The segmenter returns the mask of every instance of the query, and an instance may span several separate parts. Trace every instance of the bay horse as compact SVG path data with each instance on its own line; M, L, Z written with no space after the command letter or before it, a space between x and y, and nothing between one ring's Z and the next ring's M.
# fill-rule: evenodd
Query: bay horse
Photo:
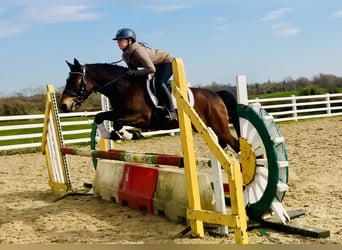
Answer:
M165 113L155 106L152 102L147 92L146 81L146 77L130 76L126 74L127 68L122 66L104 63L89 64L81 65L75 57L74 64L66 61L70 69L69 76L66 81L66 85L62 93L60 109L64 112L68 112L72 111L79 106L94 92L98 92L108 97L112 110L104 112L100 112L96 115L94 120L98 127L101 137L112 139L118 139L116 136L104 129L103 122L105 120L113 121L114 132L121 134L123 126L130 126L143 129L156 129L160 130L178 128L179 126L178 122L167 123L164 117ZM214 92L204 88L190 88L193 94L194 100L194 108L204 123L214 131L218 138L221 147L225 148L228 143L235 152L240 152L238 140L231 134L229 126L229 119L236 130L238 138L240 135L239 120L237 114L237 102L235 97L231 92L224 90Z

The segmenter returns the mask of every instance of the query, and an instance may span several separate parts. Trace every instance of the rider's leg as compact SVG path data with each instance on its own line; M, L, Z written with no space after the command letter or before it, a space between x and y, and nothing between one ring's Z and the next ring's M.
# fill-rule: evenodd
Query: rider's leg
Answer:
M157 89L157 91L159 95L164 103L169 113L169 117L168 118L170 121L175 120L177 120L177 114L174 107L172 97L166 85L167 81L169 80L172 75L172 63L166 63L164 64L158 65L157 70L155 77L155 82Z
M173 103L172 97L168 89L164 83L162 83L160 87L160 96L161 96L163 100L167 110L168 110L169 115L168 119L171 121L173 120L177 120L177 114L174 106Z

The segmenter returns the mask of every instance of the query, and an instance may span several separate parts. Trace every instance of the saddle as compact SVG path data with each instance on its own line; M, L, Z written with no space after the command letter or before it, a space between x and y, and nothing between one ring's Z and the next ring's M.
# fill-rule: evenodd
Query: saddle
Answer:
M168 119L164 118L169 115L167 108L164 105L164 101L160 100L157 94L157 89L155 85L155 79L154 75L149 75L146 79L146 90L148 98L150 101L153 112L151 119L151 126L154 127L160 128L164 128L168 126ZM189 103L192 107L194 104L194 97L192 92L190 88L188 88ZM166 85L171 94L172 94L172 90L171 81L167 81ZM173 105L177 108L177 103L175 98L176 97L172 96Z
M163 106L163 101L159 100L159 97L158 97L156 88L155 83L155 76L153 75L154 76L149 75L146 80L146 88L149 100L150 100L154 108L159 109L165 109L164 104ZM190 88L188 88L188 94L189 102L192 107L194 106L194 97L192 92ZM166 84L167 87L171 94L172 94L172 87L170 79ZM173 103L176 108L177 106L177 102L175 97L173 95L172 97Z

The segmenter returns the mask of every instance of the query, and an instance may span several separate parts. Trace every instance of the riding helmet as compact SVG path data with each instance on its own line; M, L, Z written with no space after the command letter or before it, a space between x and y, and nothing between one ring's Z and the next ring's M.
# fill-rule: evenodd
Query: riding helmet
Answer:
M135 43L136 39L136 35L135 32L131 29L127 28L123 28L123 29L118 30L116 34L116 37L112 39L115 40L127 38L131 38Z

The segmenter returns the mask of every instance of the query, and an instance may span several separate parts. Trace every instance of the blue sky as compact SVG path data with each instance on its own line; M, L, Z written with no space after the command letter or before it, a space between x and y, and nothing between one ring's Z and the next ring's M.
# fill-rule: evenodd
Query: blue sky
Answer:
M72 61L76 57L82 63L112 62L121 58L121 52L112 39L119 28L130 27L136 31L138 40L145 42L151 47L169 51L173 56L182 58L184 62L187 78L193 85L206 85L214 81L220 83L234 83L236 74L245 74L249 83L272 81L281 81L288 77L297 78L303 76L310 79L321 72L342 77L342 1L338 0L323 1L313 0L277 0L189 1L106 1L102 0L92 1L51 1L33 0L29 1L1 0L0 7L0 97L29 88L38 88L52 82L56 87L63 86L68 75L68 68L64 60Z

